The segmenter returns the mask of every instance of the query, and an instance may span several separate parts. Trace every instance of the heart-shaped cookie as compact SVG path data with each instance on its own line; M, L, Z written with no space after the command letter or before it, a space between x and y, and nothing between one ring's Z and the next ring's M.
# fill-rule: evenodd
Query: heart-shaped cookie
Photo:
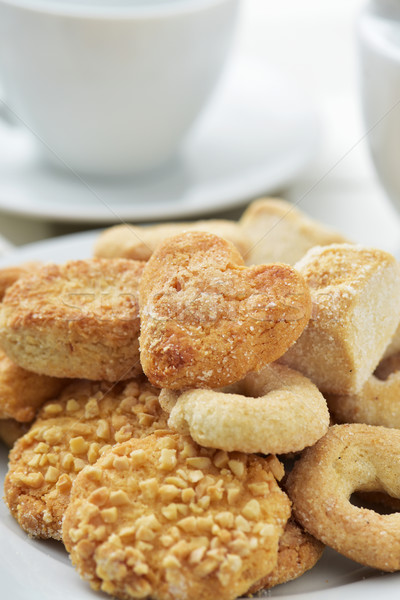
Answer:
M144 269L140 285L141 328L140 345L142 367L151 382L157 386L170 389L180 389L188 387L220 387L240 380L249 372L258 370L281 356L301 334L310 317L311 303L309 289L297 271L288 265L274 264L245 267L241 256L231 243L215 235L201 232L187 232L168 239L157 248Z

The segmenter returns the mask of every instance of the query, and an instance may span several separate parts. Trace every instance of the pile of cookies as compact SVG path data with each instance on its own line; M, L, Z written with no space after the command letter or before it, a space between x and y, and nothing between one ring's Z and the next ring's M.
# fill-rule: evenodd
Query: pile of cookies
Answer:
M27 264L0 271L0 435L11 447L4 499L16 520L29 536L62 540L79 574L95 589L123 599L137 598L234 600L298 577L318 561L326 544L362 563L389 571L399 569L400 522L397 514L381 515L349 503L353 492L381 492L400 498L400 479L393 455L400 446L396 407L400 341L400 268L395 258L384 251L353 245L281 200L259 200L250 205L239 223L217 220L147 227L117 226L100 234L92 258L58 265ZM287 454L296 459L289 476L282 465ZM389 539L394 550L383 551Z

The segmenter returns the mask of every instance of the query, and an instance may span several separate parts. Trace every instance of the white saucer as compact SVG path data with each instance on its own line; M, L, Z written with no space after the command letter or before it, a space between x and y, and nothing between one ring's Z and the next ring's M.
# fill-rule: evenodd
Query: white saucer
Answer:
M109 223L127 220L147 221L194 216L234 208L261 194L275 192L292 181L304 168L316 151L318 132L316 117L308 102L292 83L266 65L241 58L232 61L213 99L188 139L179 159L160 172L138 179L108 181L80 176L47 167L39 162L31 138L22 128L0 121L0 209L9 213L60 221Z

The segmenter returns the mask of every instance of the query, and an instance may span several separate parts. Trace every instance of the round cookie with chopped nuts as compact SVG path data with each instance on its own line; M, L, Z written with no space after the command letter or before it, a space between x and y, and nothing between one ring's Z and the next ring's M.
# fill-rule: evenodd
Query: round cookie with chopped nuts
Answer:
M166 428L166 416L159 406L158 391L142 378L113 385L103 382L76 381L69 385L58 398L45 404L29 431L16 442L10 454L9 470L5 482L5 499L13 515L26 532L34 537L61 539L61 521L69 501L71 486L78 473L87 465L96 462L100 455L114 444L135 437L142 437L156 430Z
M122 599L150 597L155 600L187 600L197 598L203 600L233 600L248 590L251 585L272 571L277 561L278 543L290 514L290 503L286 495L279 487L273 473L282 476L280 463L274 456L263 457L202 448L189 437L167 432L157 432L141 440L131 440L115 446L103 455L94 465L86 467L75 480L69 505L63 522L63 540L79 573L96 590L100 590Z

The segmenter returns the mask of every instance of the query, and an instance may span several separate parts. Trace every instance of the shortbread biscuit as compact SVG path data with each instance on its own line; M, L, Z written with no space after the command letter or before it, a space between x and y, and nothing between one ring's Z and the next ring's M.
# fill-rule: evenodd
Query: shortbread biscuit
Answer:
M40 262L27 262L19 265L12 266L6 267L0 269L0 300L1 302L7 289L20 278L30 274L40 267Z
M314 384L301 374L283 365L273 364L267 366L259 373L250 373L245 379L222 390L191 389L180 392L162 389L160 396L160 405L170 413L168 424L170 428L184 434L190 434L195 441L203 446L231 451L240 451L249 453L278 454L300 451L313 444L326 433L329 426L329 413L325 399Z
M8 289L0 307L0 344L11 359L25 369L50 376L112 381L129 378L140 372L138 335L139 331L138 286L144 263L121 259L90 259L68 262L63 265L46 265L30 276L21 279Z
M289 366L302 372L312 380L323 393L343 394L358 393L377 365L399 322L400 266L393 256L382 250L346 244L312 248L296 266L310 287L313 305L312 316L303 334L280 360Z
M21 423L13 419L0 419L0 440L6 444L10 448L13 446L17 439L26 433L29 428L29 424L25 423Z
M57 395L66 384L66 380L37 374L26 370L20 367L13 362L0 350L0 419L14 419L21 422L29 422L33 420L38 409L44 402Z
M145 266L140 284L141 326L140 342L142 367L151 382L157 386L172 389L195 387L217 388L238 381L251 371L257 371L283 354L302 332L309 318L311 305L308 287L296 270L287 265L276 264L245 267L238 251L227 241L208 233L190 232L169 239L159 246Z
M141 437L159 429L166 428L166 418L158 403L158 391L145 381L132 380L118 384L83 381L74 382L62 392L59 398L44 405L28 433L17 441L10 455L10 462L5 484L5 499L14 517L29 535L36 537L61 539L61 521L69 500L72 482L80 471L88 464L93 464L103 452L116 443L135 437Z
M252 246L251 241L237 222L225 220L204 220L195 222L177 223L168 223L148 226L122 225L117 225L102 232L96 242L94 250L95 256L106 258L126 258L147 261L157 246L168 238L187 231L199 231L212 233L233 243L242 256L245 256Z
M277 585L296 579L315 566L315 565L321 557L325 548L324 544L309 534L292 519L290 519L279 542L278 559L275 569L268 575L252 586L248 592L250 595L264 589L269 589Z
M151 597L155 600L190 600L198 597L204 600L233 600L248 590L251 585L269 573L276 566L278 543L290 513L290 503L277 484L269 466L276 458L265 459L258 456L202 449L189 438L177 434L157 433L140 440L132 440L116 446L102 456L96 464L83 470L75 481L70 503L63 524L63 540L79 573L93 588L123 599Z
M281 262L294 265L311 248L317 245L326 245L334 243L342 243L346 242L345 238L340 234L326 227L320 223L308 217L292 204L280 199L266 198L253 201L242 216L239 222L245 232L252 241L252 247L245 256L245 264L265 264L271 262Z

